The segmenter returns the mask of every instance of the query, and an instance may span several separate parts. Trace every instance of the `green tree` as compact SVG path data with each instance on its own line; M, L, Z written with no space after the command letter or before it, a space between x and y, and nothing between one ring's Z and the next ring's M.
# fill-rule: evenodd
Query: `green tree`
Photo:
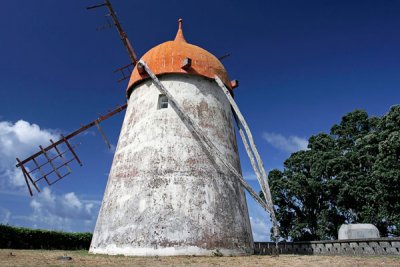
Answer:
M322 133L311 137L309 141L308 150L293 153L284 163L284 171L274 170L269 173L271 190L282 237L286 239L290 238L294 240L320 240L337 238L337 231L342 223L371 223L377 226L382 236L400 234L400 203L398 199L400 192L400 105L391 108L389 112L380 118L368 116L367 112L360 110L356 110L344 116L339 124L333 125L330 134Z

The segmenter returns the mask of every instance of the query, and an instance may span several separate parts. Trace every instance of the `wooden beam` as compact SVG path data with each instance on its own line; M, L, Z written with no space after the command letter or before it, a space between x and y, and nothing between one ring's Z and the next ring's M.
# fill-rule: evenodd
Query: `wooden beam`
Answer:
M176 100L154 74L143 60L138 61L138 66L142 65L145 70L161 93L167 96L171 105L178 114L182 120L186 123L202 142L204 146L213 157L217 160L223 163L232 174L237 177L239 181L242 185L249 193L265 210L269 212L269 208L266 202L259 197L258 195L244 179L240 173L230 163L226 161L226 158L213 143L203 132L199 126L185 113L180 105Z
M269 186L268 179L266 172L264 168L262 160L255 145L253 137L249 128L244 118L232 96L229 90L225 86L221 79L217 76L215 76L215 80L228 99L231 105L235 115L236 120L238 124L240 134L251 162L253 168L257 176L260 186L268 204L269 209L271 218L274 227L274 234L276 237L279 236L279 231L276 218ZM242 130L242 127L246 133L248 138L248 142ZM255 164L257 161L257 165Z

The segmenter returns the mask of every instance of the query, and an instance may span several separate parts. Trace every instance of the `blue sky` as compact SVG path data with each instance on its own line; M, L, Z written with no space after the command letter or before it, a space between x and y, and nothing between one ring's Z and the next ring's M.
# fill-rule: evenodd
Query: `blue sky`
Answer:
M183 17L185 36L188 42L201 46L217 56L231 53L223 62L231 78L240 80L240 86L235 91L235 98L250 126L267 170L274 168L282 169L284 160L294 151L305 148L309 136L326 131L345 114L355 109L364 109L371 115L384 115L391 105L400 103L400 1L394 1L193 1L131 1L113 0L114 7L136 51L139 56L157 44L174 38L177 28L177 19ZM72 131L125 101L126 82L118 84L119 76L111 73L115 69L130 62L115 30L96 31L105 21L105 10L86 11L84 7L98 3L94 1L16 1L2 2L3 14L0 21L0 223L32 227L70 231L92 231L106 182L113 155L105 146L96 128L73 141L81 144L77 151L84 164L82 168L74 164L72 174L33 198L29 197L14 167L16 156L23 158L36 150L39 144L45 145L48 138ZM255 240L268 240L270 223L268 215L250 199L249 206ZM123 117L122 113L103 123L102 128L112 143L116 144ZM242 145L239 140L243 173L253 187L258 188Z

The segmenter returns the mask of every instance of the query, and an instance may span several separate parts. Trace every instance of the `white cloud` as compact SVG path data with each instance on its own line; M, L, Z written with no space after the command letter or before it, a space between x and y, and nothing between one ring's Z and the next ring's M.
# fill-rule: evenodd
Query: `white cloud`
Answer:
M254 241L259 242L263 242L270 241L270 230L271 228L270 221L265 218L267 216L260 217L256 217L250 216L250 221L252 229Z
M73 192L60 195L54 194L47 186L35 198L31 200L30 205L33 211L31 215L27 219L33 223L36 228L39 228L68 231L93 231L97 213L100 206L99 201L82 200Z
M9 223L11 215L11 212L8 210L0 207L0 224L7 225Z
M39 145L47 145L50 139L57 140L58 138L56 131L52 130L41 129L38 125L29 123L28 121L20 120L13 124L13 123L6 121L0 121L0 187L7 188L18 188L25 185L25 182L21 171L15 167L17 156L21 159L37 151Z
M243 178L248 181L258 181L257 178L256 174L254 173L246 172L243 174Z
M259 242L263 242L270 241L270 230L272 225L269 214L251 197L249 193L246 192L246 196L248 207L253 236L254 241Z
M258 181L257 175L255 173L253 169L250 170L252 171L244 171L243 176L244 179L248 181ZM275 169L279 168L277 167L268 169L265 170L267 174L272 170Z
M28 213L20 214L16 211L11 212L7 209L0 207L0 223L8 223L43 229L48 229L68 231L93 231L98 210L100 206L100 201L96 200L86 200L73 192L58 194L53 192L46 186L40 193L35 195L31 200L26 203L28 206ZM0 190L1 194L8 194L11 198L18 196L22 191L25 198L26 196L25 182L21 170L15 167L16 161L16 157L22 159L38 151L38 145L46 146L50 143L50 139L55 141L59 139L59 133L55 130L41 129L38 125L22 120L15 122L0 121Z
M306 139L296 136L292 136L286 137L280 134L272 133L265 132L264 134L263 132L263 138L271 145L276 148L285 152L293 153L294 152L301 150L307 150L308 142Z

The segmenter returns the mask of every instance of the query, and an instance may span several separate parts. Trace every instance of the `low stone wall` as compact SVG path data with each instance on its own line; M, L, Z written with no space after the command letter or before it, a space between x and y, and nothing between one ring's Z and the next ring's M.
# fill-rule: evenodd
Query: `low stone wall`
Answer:
M375 238L373 239L353 239L343 240L321 241L295 242L282 242L278 243L278 254L291 254L314 255L400 255L400 238ZM273 242L255 242L255 254L262 255L271 255L276 254L276 244Z

